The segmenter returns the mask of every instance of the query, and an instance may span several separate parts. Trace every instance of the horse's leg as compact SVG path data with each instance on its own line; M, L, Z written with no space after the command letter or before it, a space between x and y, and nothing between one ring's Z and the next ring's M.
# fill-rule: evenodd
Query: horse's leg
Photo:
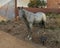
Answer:
M42 19L41 23L41 27L45 28L45 23Z
M31 27L30 29L29 22L25 20L24 20L27 27L28 32L26 37L29 41L30 39L29 40L30 37L30 33L31 35L30 31L31 33Z
M29 39L30 41L32 38L32 25L34 24L30 23L29 22L28 34L28 36L27 36Z
M44 25L44 29L45 29L46 25L45 21L43 27Z
M31 31L32 27L32 23L30 23L27 21L25 21L25 23L27 27L28 30L27 37L30 41L32 39L31 36L32 32Z
M44 22L43 20L42 23L44 31L45 33L46 24L45 20Z
M29 23L30 30L31 28L32 30L32 27L33 23Z

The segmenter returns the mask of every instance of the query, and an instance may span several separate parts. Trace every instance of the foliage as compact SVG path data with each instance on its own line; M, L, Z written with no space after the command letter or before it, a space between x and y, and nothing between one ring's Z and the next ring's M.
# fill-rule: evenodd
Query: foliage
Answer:
M42 6L46 6L47 3L43 0L42 2Z
M41 7L46 6L46 2L43 0L44 1L38 0L30 0L30 3L28 3L28 7L34 7L38 8Z

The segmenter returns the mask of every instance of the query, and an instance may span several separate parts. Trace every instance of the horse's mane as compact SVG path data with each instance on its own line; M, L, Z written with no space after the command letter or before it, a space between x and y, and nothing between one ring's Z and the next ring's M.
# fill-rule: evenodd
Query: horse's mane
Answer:
M30 29L28 20L27 19L25 14L26 13L24 12L28 10L25 10L22 12L24 13L23 16L24 21L28 28Z

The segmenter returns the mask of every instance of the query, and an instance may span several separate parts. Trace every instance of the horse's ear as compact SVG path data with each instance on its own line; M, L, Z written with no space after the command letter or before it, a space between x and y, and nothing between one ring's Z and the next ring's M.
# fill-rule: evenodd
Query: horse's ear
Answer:
M18 7L19 10L24 8L22 7Z
M20 9L20 7L17 8Z

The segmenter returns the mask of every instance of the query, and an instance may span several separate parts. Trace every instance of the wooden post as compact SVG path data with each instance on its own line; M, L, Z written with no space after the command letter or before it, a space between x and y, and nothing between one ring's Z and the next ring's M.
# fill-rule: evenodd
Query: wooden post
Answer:
M15 0L15 21L17 21L17 15L18 17L17 12L17 0Z

